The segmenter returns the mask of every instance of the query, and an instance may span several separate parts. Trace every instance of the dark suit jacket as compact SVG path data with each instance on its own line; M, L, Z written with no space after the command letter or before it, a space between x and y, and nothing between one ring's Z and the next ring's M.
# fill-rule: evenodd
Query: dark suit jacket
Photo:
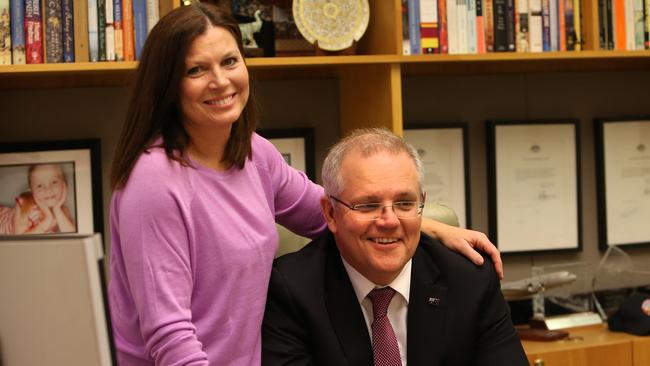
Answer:
M476 266L465 258L447 249L441 243L423 235L413 259L407 325L407 361L409 366L422 365L500 365L509 366L528 365L521 343L511 321L492 262L487 258L483 266ZM332 234L328 232L299 251L277 259L273 266L263 327L263 347L262 364L267 365L341 365L360 366L373 364L371 342L361 309L337 248Z

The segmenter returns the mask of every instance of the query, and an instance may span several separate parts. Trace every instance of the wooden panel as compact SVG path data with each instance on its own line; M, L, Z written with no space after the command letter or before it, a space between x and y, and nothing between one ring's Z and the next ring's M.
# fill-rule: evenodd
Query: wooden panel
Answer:
M571 350L544 353L530 354L526 355L531 365L536 366L609 366L613 365L620 366L632 366L631 342L609 345L600 345L592 347L575 349Z
M645 337L636 337L633 341L633 366L646 366L650 365L650 335Z
M339 73L340 115L341 134L344 135L353 129L364 127L385 127L401 135L402 129L401 80L399 65L395 64L388 65L374 65L342 67Z
M357 54L401 54L401 4L400 0L369 0L370 11L370 15L368 28L358 44Z

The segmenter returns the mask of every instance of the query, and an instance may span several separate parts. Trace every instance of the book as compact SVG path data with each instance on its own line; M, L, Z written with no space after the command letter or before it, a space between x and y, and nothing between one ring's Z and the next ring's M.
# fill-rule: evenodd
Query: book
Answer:
M98 48L98 53L99 61L107 61L106 27L106 2L112 0L97 0L97 26Z
M74 56L75 62L89 62L89 50L88 43L89 39L88 24L88 4L87 0L75 0L73 7L74 46Z
M41 6L39 0L25 0L25 36L26 58L26 63L29 64L43 63L43 56L42 23Z
M558 6L559 0L548 0L549 8L549 31L550 51L559 51L559 19Z
M529 26L528 21L529 15L528 0L517 0L517 28L516 51L519 52L529 52Z
M566 0L558 0L558 51L567 51L566 44Z
M408 0L408 10L409 32L410 50L410 54L415 55L420 54L421 47L420 32L420 0ZM275 16L274 18L274 24L275 22ZM277 27L276 30L277 33Z
M626 36L625 41L626 42L625 49L628 50L635 50L635 27L634 10L634 6L635 0L624 0L625 14L625 32Z
M476 18L476 33L477 49L477 53L485 53L486 51L485 29L485 25L483 13L483 0L475 0Z
M122 8L122 0L114 0L113 6L114 14L113 25L114 23L115 53L115 60L120 61L124 61L123 33Z
M644 0L644 48L646 49L650 49L650 0Z
M467 40L467 53L474 54L478 53L477 46L477 23L476 16L477 18L476 4L476 0L467 0L467 21L468 25Z
M605 0L606 4L605 3L606 8L607 34L607 49L614 50L615 48L614 41L615 43L615 33L614 35L615 30L613 14L613 7L612 0Z
M105 31L106 53L106 61L114 61L116 57L115 54L115 40L114 17L113 0L105 0Z
M515 25L517 23L515 20L515 12L516 12L514 4L514 0L506 0L506 33L507 49L510 53L516 51L516 41L515 36L516 32Z
M146 5L147 27L147 35L159 20L159 0L146 0ZM272 14L268 14L269 17Z
M494 14L494 52L507 52L508 50L507 18L507 0L493 0Z
M445 54L449 54L448 45L448 29L446 0L437 0L438 8L438 14L439 20L438 24L439 34L439 45L440 53Z
M468 54L468 33L469 29L468 24L468 0L456 0L456 7L457 22L456 26L457 38L456 43L457 49L457 53L464 54Z
M88 24L88 39L89 57L89 61L94 62L99 61L99 53L98 20L98 0L87 0L88 8L87 6Z
M0 0L0 65L10 65L12 62L11 31L10 16L10 7L9 0Z
M402 55L410 55L411 51L409 35L409 31L408 8L408 0L401 0L401 6L402 28Z
M574 51L577 37L576 38L574 23L574 15L573 0L563 0L565 3L564 11L565 10L564 16L565 22L566 48L567 51Z
M131 61L135 60L135 51L133 17L133 7L132 0L122 0L123 38L123 43L124 61Z
M140 59L142 50L147 34L146 0L132 0L133 15L133 19L135 54L135 59L138 60Z
M75 46L74 17L73 0L62 0L62 18L63 22L62 27L63 53L63 61L67 63L75 62Z
M542 4L542 0L530 0L529 3L529 48L530 52L543 52L543 23Z
M551 46L550 13L550 0L542 0L542 44L544 52L548 52L552 50Z
M645 48L644 33L645 24L644 9L644 0L634 0L634 16L633 20L634 22L635 46L635 50L642 50Z
M493 0L484 0L484 14L485 30L485 34L486 52L494 52L494 17Z
M11 30L12 63L13 64L26 64L25 51L25 29L24 25L25 17L25 5L24 0L11 0L11 12L10 16Z
M615 30L614 28L615 39L614 44L616 50L626 50L626 37L625 14L625 0L613 0L613 6L612 11L614 24Z
M446 0L447 20L447 27L448 49L448 54L456 54L460 53L459 48L458 24L457 9L458 8L456 0Z
M439 53L438 22L438 17L437 0L420 0L420 30L421 54L428 54Z
M575 43L574 50L578 51L582 50L582 43L583 39L582 36L581 15L581 11L580 0L573 0L574 18L574 35Z

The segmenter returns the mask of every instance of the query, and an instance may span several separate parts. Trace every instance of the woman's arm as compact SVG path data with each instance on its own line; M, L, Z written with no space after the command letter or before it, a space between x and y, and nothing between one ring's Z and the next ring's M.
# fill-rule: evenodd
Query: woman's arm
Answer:
M483 265L483 258L476 250L482 251L489 255L494 263L496 272L501 280L504 277L503 264L498 250L485 234L477 231L459 228L441 223L431 219L423 217L422 222L422 231L430 236L438 239L447 247L464 255L477 265Z

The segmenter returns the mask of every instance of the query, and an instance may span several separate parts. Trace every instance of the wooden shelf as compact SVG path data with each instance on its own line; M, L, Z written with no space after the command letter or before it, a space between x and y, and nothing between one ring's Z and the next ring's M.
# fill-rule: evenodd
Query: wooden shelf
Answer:
M343 70L350 67L399 64L402 74L407 76L420 75L518 73L543 72L596 71L632 69L650 69L650 51L581 51L576 52L520 53L493 53L477 55L419 55L413 56L391 55L321 56L262 58L248 58L247 62L251 73L255 79L301 79L335 77ZM106 86L126 85L137 66L137 62L101 62L97 63L72 63L0 66L0 89L45 87Z

